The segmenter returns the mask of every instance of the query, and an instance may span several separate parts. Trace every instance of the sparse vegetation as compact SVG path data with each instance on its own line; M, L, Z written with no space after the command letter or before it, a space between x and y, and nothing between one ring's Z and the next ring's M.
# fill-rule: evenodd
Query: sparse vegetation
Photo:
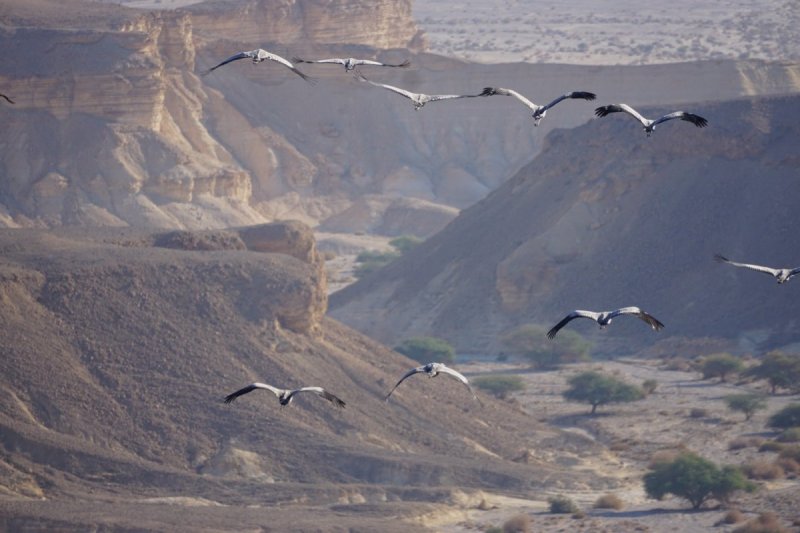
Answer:
M569 388L562 395L568 400L584 403L588 403L592 406L590 414L595 414L597 407L604 404L635 401L643 398L644 394L640 388L626 383L614 377L593 371L587 371L574 376L568 379Z
M708 417L708 410L704 408L695 407L690 410L690 412L689 416L692 418L697 419L704 418Z
M788 405L770 417L768 422L768 426L782 429L800 426L800 404L796 403Z
M653 469L644 476L644 484L647 495L652 498L661 499L669 493L687 500L694 509L699 509L706 501L713 499L725 503L734 492L741 490L751 491L755 489L754 485L748 481L738 468L730 466L719 467L710 461L690 452L684 452L677 456L673 461L656 463Z
M734 529L734 533L789 533L789 530L781 524L779 518L773 513L769 512L760 514L757 518L749 521L741 527Z
M520 376L510 375L496 375L492 376L481 376L471 381L475 386L499 398L504 399L508 397L513 392L521 391L525 389L525 385L523 380Z
M551 340L546 337L547 327L535 324L527 324L505 333L500 339L509 352L519 355L529 360L534 368L545 369L550 369L562 364L590 360L591 343L578 333L570 330L562 330L556 338Z
M728 445L728 449L732 451L739 450L750 447L756 448L762 445L765 440L757 437L739 437L730 441Z
M784 474L784 471L782 467L774 462L764 461L755 461L744 464L742 467L742 471L749 479L766 480L773 480L782 478Z
M413 337L402 342L393 349L421 363L426 364L430 362L442 362L449 363L455 361L455 350L448 342L442 339L434 337Z
M506 521L503 525L502 529L502 533L530 533L530 517L525 514L520 514L514 516Z
M593 508L600 509L609 509L620 510L624 508L624 504L621 498L613 494L606 494L600 497L593 503Z
M766 408L766 401L762 396L754 394L737 394L724 397L724 401L730 410L743 413L746 421L749 421L754 413L758 410L762 410Z
M740 510L736 509L731 509L723 517L720 522L723 524L734 524L739 523L745 520L745 516Z
M760 364L748 370L745 375L758 379L765 379L770 385L772 395L776 394L778 388L795 389L800 383L800 356L795 354L790 355L779 352L770 352L764 356Z
M401 256L423 241L415 236L400 236L388 242L394 249L393 251L379 252L381 251L368 250L360 253L356 258L357 265L354 271L355 277L360 278L383 267Z
M719 353L707 357L702 360L700 364L700 369L704 379L708 379L718 377L721 382L726 382L727 377L733 374L740 372L744 367L743 362L739 358L727 353Z
M580 510L573 500L566 496L560 495L559 496L555 496L548 499L549 507L550 512L554 514L573 514L579 512Z
M654 393L658 386L657 380L653 379L648 379L643 382L641 387L644 393L648 396Z
M800 442L800 427L792 427L783 431L776 439L778 442L791 443Z

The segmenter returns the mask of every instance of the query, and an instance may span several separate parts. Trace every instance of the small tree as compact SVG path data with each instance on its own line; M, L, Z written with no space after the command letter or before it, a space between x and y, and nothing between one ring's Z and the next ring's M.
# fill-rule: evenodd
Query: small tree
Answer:
M743 363L739 358L727 353L721 353L706 357L701 363L701 369L704 379L708 379L714 377L719 377L721 382L725 382L728 375L740 372L743 368Z
M781 428L787 428L800 426L800 404L794 403L795 404L790 404L774 414L769 419L768 424L770 427Z
M729 466L720 468L713 463L693 453L686 452L679 455L672 461L655 463L650 471L644 475L644 484L647 495L652 498L661 499L669 493L685 499L691 504L694 509L698 509L707 501L712 498L724 503L728 501L729 497L738 490L752 491L756 487L748 481L739 469Z
M416 236L410 235L404 235L393 239L389 241L389 244L402 254L404 254L424 241Z
M455 361L455 352L453 347L446 341L442 339L434 337L413 337L402 342L393 349L421 363L438 362L444 362L448 363Z
M595 371L588 371L575 375L568 379L569 388L563 394L566 399L579 402L588 403L592 406L591 414L595 414L597 407L604 404L635 401L644 398L644 393L640 388L626 383L616 378Z
M763 379L767 381L771 388L771 394L776 394L777 388L796 388L800 382L800 356L784 354L780 352L770 352L764 356L760 364L748 370L745 375L759 379Z
M524 390L525 386L524 382L520 376L508 375L496 375L494 376L484 376L473 379L472 382L475 386L490 393L499 398L503 399L507 398L510 393Z
M527 324L506 332L500 339L509 352L517 354L529 360L535 368L545 369L550 368L566 363L590 360L591 343L578 333L570 330L562 330L555 339L550 340L546 337L547 327L535 324Z
M762 410L766 408L766 401L762 396L755 394L736 394L727 396L724 399L729 409L733 411L742 412L745 416L745 420L749 421L754 413L758 410Z

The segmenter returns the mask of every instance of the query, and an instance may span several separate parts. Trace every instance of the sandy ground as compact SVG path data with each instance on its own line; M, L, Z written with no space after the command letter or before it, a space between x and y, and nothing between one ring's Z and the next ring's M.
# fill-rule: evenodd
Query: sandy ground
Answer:
M581 460L573 467L616 477L622 481L621 488L612 491L585 490L562 493L574 500L587 515L582 519L549 514L545 501L529 501L487 496L487 504L494 509L469 511L467 519L441 526L439 531L452 532L472 531L494 525L501 525L512 516L523 514L530 516L533 532L571 531L615 531L682 532L731 531L735 526L714 526L726 512L724 508L690 513L684 501L674 498L658 501L647 499L643 489L642 478L652 454L660 450L684 447L718 463L739 465L754 460L772 461L774 454L759 453L755 446L733 451L727 447L737 437L771 438L775 434L764 426L768 416L792 401L798 401L796 396L780 395L767 398L768 408L758 412L747 422L740 413L731 413L722 399L725 395L747 392L767 392L762 383L741 385L701 379L698 373L662 370L654 361L630 361L574 364L552 372L531 372L523 365L511 363L469 363L458 367L469 376L514 373L525 379L526 391L514 395L512 402L516 402L537 419L586 436L606 446L608 452L598 457ZM590 369L601 370L637 385L648 379L655 379L659 386L652 395L638 402L599 407L597 416L588 416L588 406L564 401L561 395L571 374ZM800 484L796 478L761 483L760 495L777 491L800 491ZM595 499L611 491L623 501L625 506L621 511L592 509ZM737 506L752 518L762 509L750 508L746 498ZM691 417L692 409L705 409L705 417ZM558 454L558 449L542 452ZM784 517L788 524L792 517Z
M580 64L646 64L727 58L732 59L755 58L773 60L800 59L800 11L795 0L678 0L671 2L640 2L633 0L598 0L563 3L555 0L503 0L499 2L468 0L456 4L450 0L428 0L414 2L414 13L419 25L427 33L431 52L489 63L521 61Z

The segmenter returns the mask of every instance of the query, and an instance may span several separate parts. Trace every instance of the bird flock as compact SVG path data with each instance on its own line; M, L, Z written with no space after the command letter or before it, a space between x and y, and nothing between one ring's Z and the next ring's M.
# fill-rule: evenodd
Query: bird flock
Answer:
M474 94L430 94L418 93L399 87L370 80L360 71L359 67L366 66L397 68L406 68L410 66L410 61L394 64L365 59L347 58L305 59L293 56L292 61L262 49L237 53L209 69L206 74L236 60L250 58L255 63L269 60L282 65L312 84L314 79L298 70L295 64L330 64L343 66L346 73L352 72L357 80L402 96L410 100L416 112L422 109L426 104L439 101L492 96L512 96L528 108L537 127L548 111L564 100L576 100L595 101L597 94L586 91L573 91L562 94L545 105L539 105L515 90L499 87L485 87L482 92ZM585 318L596 322L601 329L610 325L614 319L620 316L632 316L638 318L655 331L660 331L665 325L652 315L635 306L630 306L608 311L573 310L547 332L548 339L554 339L559 331L576 318ZM595 108L594 114L601 118L614 113L625 113L638 121L647 137L651 136L657 125L676 119L688 122L699 128L708 126L708 120L699 115L681 110L672 112L654 119L647 118L630 106L624 103L605 105ZM287 406L296 394L309 391L339 407L345 407L345 402L321 387L306 387L290 390L281 389L262 383L255 382L224 397L227 404L238 397L258 389L269 390L278 397L281 406ZM409 378L417 374L424 374L431 378L444 374L464 384L474 399L480 402L469 381L464 375L438 362L432 362L408 370L385 396L387 402L396 389ZM717 254L715 259L733 266L770 274L781 284L800 273L800 268L774 268L735 262Z
M597 95L587 91L573 91L562 94L545 105L539 105L515 90L499 87L486 87L478 94L429 94L417 93L398 87L369 80L360 72L359 67L407 68L411 65L409 60L394 64L365 59L347 58L305 59L293 56L292 61L261 48L248 51L242 51L230 56L202 73L205 76L228 64L244 59L250 59L253 64L269 61L283 66L307 82L314 84L316 80L298 69L295 64L330 64L343 66L346 73L352 72L357 80L389 91L409 99L417 112L428 103L437 101L494 96L511 96L525 105L532 114L534 126L538 126L549 110L564 100L577 100L594 101ZM547 338L554 339L558 332L574 319L581 318L591 319L603 328L611 324L613 319L620 316L633 316L643 321L655 331L661 330L665 325L650 314L635 306L629 306L610 311L573 310L547 332ZM684 111L675 111L654 119L648 119L624 102L597 107L594 114L598 117L605 117L613 113L625 113L638 120L648 138L658 125L676 118L688 122L699 128L705 128L709 122L701 116ZM345 408L345 401L321 387L303 387L296 389L282 389L260 382L254 382L226 396L223 402L230 403L239 397L255 390L268 390L277 397L281 406L288 406L297 394L312 393L328 401L336 407ZM407 379L417 374L424 374L431 378L443 374L457 380L466 386L473 398L479 401L467 378L462 374L437 361L408 370L385 396L387 402L396 389ZM773 268L751 264L734 262L718 254L714 256L717 261L771 275L781 285L800 273L800 268ZM16 103L9 97L0 92L0 96L10 104Z

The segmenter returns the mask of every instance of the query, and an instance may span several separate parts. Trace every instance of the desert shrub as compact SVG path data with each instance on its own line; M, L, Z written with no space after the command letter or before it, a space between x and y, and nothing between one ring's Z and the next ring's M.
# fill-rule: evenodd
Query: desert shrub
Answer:
M520 514L512 517L503 524L502 531L504 533L529 533L531 524L530 517L525 514Z
M324 262L325 261L329 261L335 259L337 256L335 252L330 250L328 251L322 251L320 255Z
M685 449L668 449L664 450L660 450L653 453L650 458L647 468L653 470L659 465L665 463L669 463L675 460L680 455L685 452Z
M590 360L591 343L578 333L570 330L562 330L556 338L551 340L546 337L547 328L543 326L534 324L527 324L504 333L501 340L508 351L528 359L534 368L545 369L553 368L561 364Z
M795 388L800 381L800 356L784 354L780 352L771 352L766 354L758 365L748 369L745 375L753 378L766 380L769 384L773 395L775 394L778 388Z
M692 408L690 411L690 417L695 419L700 418L706 418L708 415L708 410L704 408Z
M730 441L727 448L731 451L739 450L750 447L757 447L762 445L764 441L763 439L756 437L739 437Z
M360 253L356 258L357 265L354 270L354 274L357 278L361 278L372 272L376 271L392 261L400 257L400 253L396 252L382 252L369 250Z
M658 382L654 379L648 379L642 383L641 387L644 393L649 396L654 393L658 386Z
M724 515L720 522L723 524L734 524L739 523L745 520L745 516L740 510L736 509L731 509Z
M677 371L687 371L691 370L691 366L690 362L686 359L681 357L675 357L667 360L663 364L662 368L666 370Z
M734 492L741 490L753 491L755 486L747 480L739 469L731 466L719 467L712 462L690 452L684 452L677 456L673 461L657 463L653 469L644 475L644 484L647 495L652 498L661 499L668 493L686 499L694 509L698 509L707 501L712 498L725 503Z
M759 448L758 452L780 452L789 445L783 443L772 441L767 441L762 443Z
M571 514L579 512L580 510L573 500L566 496L561 495L548 498L549 508L550 512L556 514Z
M754 394L737 394L724 397L726 404L730 410L743 413L747 422L757 410L762 410L766 408L766 401L762 396Z
M800 461L794 459L790 457L780 457L780 456L776 459L775 463L781 467L784 472L787 476L800 474Z
M595 413L598 406L613 403L628 402L642 399L644 395L640 388L626 383L616 378L595 371L587 371L573 376L568 379L569 388L562 394L566 399L592 405L591 414Z
M783 431L776 439L779 442L791 443L800 442L800 427L791 427Z
M789 530L783 526L775 513L768 512L761 514L756 518L735 529L734 528L734 533L789 533Z
M483 376L473 379L472 382L475 386L499 398L503 399L507 398L510 393L525 390L525 385L523 380L520 376L508 375L497 375L493 376Z
M434 337L413 337L402 342L393 349L421 363L438 362L443 362L447 363L455 361L455 350L448 342L442 339Z
M721 353L708 356L701 361L700 368L704 379L709 379L717 376L721 382L725 382L728 376L740 372L744 367L743 362L739 358L727 353Z
M786 445L779 451L779 457L784 458L788 458L793 459L800 462L800 446L792 445Z
M795 403L789 405L772 415L769 419L768 424L770 427L781 428L788 428L800 426L800 404Z
M773 480L782 478L784 474L783 469L777 464L773 462L763 461L753 461L742 466L742 471L749 479L768 480Z
M424 240L412 235L404 235L393 239L389 241L389 244L402 254L404 254L415 247L420 244Z
M600 497L593 503L593 508L600 509L610 509L621 510L624 506L622 499L617 496L613 494L606 494Z

